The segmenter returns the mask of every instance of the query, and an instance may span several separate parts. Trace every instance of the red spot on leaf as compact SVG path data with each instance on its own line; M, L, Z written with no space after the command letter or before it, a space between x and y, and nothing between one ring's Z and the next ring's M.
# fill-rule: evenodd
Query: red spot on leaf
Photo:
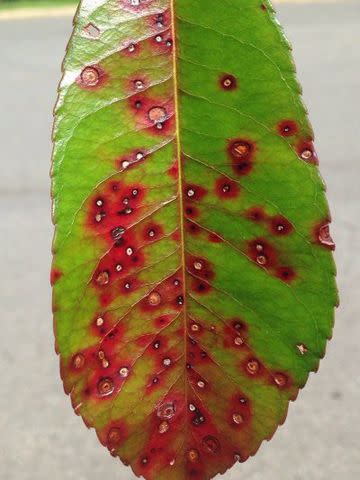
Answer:
M195 184L186 184L184 188L184 194L186 199L198 201L202 200L204 197L208 192L205 188L199 185Z
M234 181L222 176L217 179L215 185L215 192L217 196L221 199L232 199L236 198L239 194L240 190L238 183Z
M209 293L210 290L211 292L211 287L207 282L197 279L194 278L191 283L191 289L195 292L200 295L203 295Z
M185 220L185 228L188 233L192 235L198 235L201 233L201 229L197 224L186 219Z
M197 256L189 255L186 260L188 270L193 276L199 277L208 281L212 280L215 276L215 274L211 264L208 260L203 257Z
M277 216L272 217L270 221L270 231L275 235L285 236L293 232L293 227L291 223L284 217L280 215L275 215Z
M227 414L228 423L233 429L239 430L243 429L248 425L251 420L252 414L251 407L251 403L247 396L240 392L237 394L232 396Z
M231 140L228 144L227 151L229 156L231 160L232 168L237 175L242 176L249 174L253 167L253 163L256 150L255 143L247 139L240 138Z
M219 80L219 84L222 89L226 91L229 91L237 89L237 81L236 77L230 74L225 74L221 76Z
M297 276L295 271L292 267L288 267L284 266L282 267L278 267L275 271L275 275L279 278L285 282L290 283L294 280L295 280Z
M197 218L199 215L199 209L196 207L190 204L186 204L188 205L185 205L185 215L188 217L193 218Z
M50 280L52 287L57 282L62 275L62 272L58 269L54 267L52 267L50 276Z
M209 241L213 243L223 243L223 238L214 232L213 232L208 235L208 237Z
M254 206L250 208L245 212L245 217L252 221L256 223L260 223L266 221L268 217L263 207L259 206Z
M145 87L145 79L141 80L138 76L131 79L129 87L130 89L140 91L137 95L129 97L130 107L135 119L137 127L140 130L146 129L151 134L165 136L171 135L174 131L175 122L174 119L174 99L170 98L150 97L148 93L140 93Z
M178 175L179 171L178 161L176 159L174 162L168 170L168 172L169 176L175 179L178 179Z
M319 163L312 139L307 139L303 140L300 140L297 145L296 148L297 152L299 156L303 161L317 165Z
M292 136L297 134L299 130L298 126L296 122L292 120L282 120L284 121L279 122L277 126L278 131L280 135L286 137L288 136Z
M265 239L261 238L256 238L248 243L248 254L251 259L258 265L264 268L268 269L272 267L276 264L277 260L277 256L275 248L268 243Z

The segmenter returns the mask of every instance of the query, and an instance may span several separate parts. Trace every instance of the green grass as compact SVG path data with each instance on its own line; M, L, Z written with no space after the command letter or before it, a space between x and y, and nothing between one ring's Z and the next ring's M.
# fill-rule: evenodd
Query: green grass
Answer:
M0 10L21 8L52 7L67 5L75 5L78 3L77 0L0 0Z

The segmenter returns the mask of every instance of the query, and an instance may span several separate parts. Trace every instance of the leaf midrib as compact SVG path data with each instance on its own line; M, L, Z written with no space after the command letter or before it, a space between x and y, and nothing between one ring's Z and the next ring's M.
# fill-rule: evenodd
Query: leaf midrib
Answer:
M187 340L188 336L187 325L187 286L186 282L185 241L184 216L184 180L181 157L180 129L179 112L179 99L178 76L177 47L175 4L175 0L170 0L171 20L171 28L173 43L173 68L174 90L175 133L176 149L178 172L178 188L179 204L180 220L181 248L182 278L184 297L183 313L184 343L183 357L184 367L184 400L185 412L187 412L188 398L188 379L186 366L187 362ZM188 436L188 422L184 421L185 429L184 443Z

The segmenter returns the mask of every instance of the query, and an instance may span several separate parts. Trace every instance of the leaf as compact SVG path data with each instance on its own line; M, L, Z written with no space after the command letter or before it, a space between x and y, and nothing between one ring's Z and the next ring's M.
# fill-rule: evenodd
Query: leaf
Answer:
M74 408L88 426L95 428L101 442L137 474L153 480L208 479L255 454L262 441L270 438L286 416L288 405L318 365L332 330L334 306L337 302L328 209L313 143L313 134L306 116L287 43L275 19L270 3L257 0L109 0L83 1L76 16L74 32L67 51L57 107L54 134L53 190L55 231L53 272L55 329L63 382Z

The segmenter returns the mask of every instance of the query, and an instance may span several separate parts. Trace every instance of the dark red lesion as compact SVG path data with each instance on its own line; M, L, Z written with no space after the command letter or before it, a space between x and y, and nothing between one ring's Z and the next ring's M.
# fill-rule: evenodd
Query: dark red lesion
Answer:
M144 242L149 242L151 243L158 240L164 236L164 231L163 227L159 223L153 222L146 224L143 229L143 234L142 232Z
M291 267L282 266L275 269L275 274L278 278L287 283L290 283L297 278L297 275L294 269Z
M245 218L246 218L256 223L259 223L267 221L268 217L267 213L266 213L264 208L261 206L253 206L246 210L244 214Z
M236 138L238 139L233 139L228 142L227 151L229 158L230 158L233 171L239 176L243 176L248 175L253 168L255 154L256 152L256 146L254 142L246 138Z
M238 197L240 190L239 184L233 180L223 176L221 176L216 180L215 185L215 192L217 196L221 199L233 199Z
M50 277L50 282L53 287L57 281L58 281L60 277L61 279L62 273L63 272L59 269L53 266L51 270Z
M132 78L127 88L133 91L137 90L140 92L135 95L130 96L129 101L129 106L136 122L137 128L142 130L145 129L150 133L157 135L168 136L174 133L175 126L174 103L174 98L151 97L148 92L142 92L145 87L146 79L138 75ZM142 82L144 86L142 88L140 82Z
M144 161L149 155L146 149L140 147L135 150L126 153L115 159L115 168L121 171L125 170L137 165L140 162Z
M201 234L201 228L195 223L188 219L185 219L185 228L187 232L191 235L196 236Z
M116 180L112 180L107 182L92 195L88 200L86 207L88 212L86 224L86 228L99 235L106 240L110 246L114 243L112 232L115 228L120 227L125 229L140 219L145 207L143 201L147 192L147 188L143 185L137 183L127 184Z
M299 128L297 123L293 120L287 119L278 123L277 127L278 133L282 136L286 137L295 135L299 132Z
M224 241L224 240L221 236L214 232L208 234L208 238L211 243L223 243Z
M144 202L146 195L146 186L136 183L127 184L116 180L111 180L98 189L88 200L86 226L98 239L102 239L108 247L106 251L102 256L93 272L91 284L99 296L99 300L102 307L108 306L120 295L129 295L140 287L142 283L137 279L137 274L146 263L144 245L163 239L163 229L161 225L152 221L145 224L136 222L142 219L147 207Z
M170 25L171 21L171 14L170 9L167 9L160 12L150 16L146 18L146 21L149 27L154 32L162 31L162 30Z
M191 287L192 291L193 291L199 295L203 295L209 293L212 289L211 285L207 282L206 281L194 278L191 283Z
M118 420L110 423L107 427L100 431L98 431L98 436L100 441L103 445L107 447L111 454L117 450L127 441L130 431L128 426L124 420Z
M185 199L193 200L196 201L200 201L205 197L208 192L208 190L200 185L196 184L186 184L184 187L184 193Z
M148 41L153 55L159 55L170 54L172 53L173 45L172 33L171 29L167 29L157 33L152 37Z
M238 89L237 88L238 84L237 80L235 76L230 74L223 74L219 79L219 84L220 88L226 91L230 91Z
M169 167L168 171L168 175L174 179L177 180L179 175L179 167L178 162L176 159L170 167Z
M248 242L248 256L258 265L264 268L269 269L273 267L277 264L277 253L274 247L265 239L261 237L259 237Z
M248 340L248 328L246 324L241 320L236 318L230 321L229 324L224 327L223 332L223 345L225 349L235 349L250 350L247 344Z
M255 262L260 267L264 269L276 277L287 283L290 283L295 280L298 276L293 267L279 264L278 253L274 247L264 238L259 237L248 242L248 247L247 254L251 260Z
M248 426L252 419L252 415L251 402L245 394L240 391L236 394L230 399L227 415L227 421L230 426L235 429L242 429Z
M193 276L198 277L207 281L211 281L215 277L215 273L213 267L209 261L205 258L201 256L187 255L186 260L187 269Z
M184 210L185 216L189 218L195 218L199 217L200 213L199 209L190 203L188 201L185 205Z
M182 309L183 302L179 301L179 297L183 297L183 285L181 272L179 271L164 280L153 288L146 297L144 297L140 303L140 309L144 312L150 312L157 313L156 324L162 327L168 324L176 316L178 311ZM159 323L161 318L165 325ZM166 314L170 311L174 312L171 314Z
M300 139L296 146L296 150L299 156L303 161L317 165L319 163L317 155L314 147L313 140L312 138L309 138L305 139Z
M119 50L119 54L122 56L127 57L137 57L141 54L142 50L142 46L140 42L135 42L130 38L123 42Z
M285 217L281 215L276 215L272 217L271 218L269 222L270 231L275 235L284 236L288 235L293 232L294 229L292 224Z

